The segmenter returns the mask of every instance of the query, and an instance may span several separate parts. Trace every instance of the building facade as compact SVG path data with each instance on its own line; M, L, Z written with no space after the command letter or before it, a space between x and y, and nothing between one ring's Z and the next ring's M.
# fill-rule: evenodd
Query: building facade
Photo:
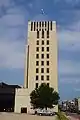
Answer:
M25 109L27 112L30 111L31 106L30 103L30 98L29 96L33 89L34 89L40 86L41 83L45 83L49 86L54 88L54 90L58 92L58 72L57 55L58 51L57 46L56 27L56 22L54 21L29 21L28 24L28 36L26 48L25 63L25 67L24 84L24 88L16 90L15 105L15 112L21 112L21 109ZM56 105L54 109L56 112L58 109L58 107Z
M1 82L0 85L0 112L14 112L15 98L15 89L18 88L16 89L21 88L20 86L16 85L11 85Z

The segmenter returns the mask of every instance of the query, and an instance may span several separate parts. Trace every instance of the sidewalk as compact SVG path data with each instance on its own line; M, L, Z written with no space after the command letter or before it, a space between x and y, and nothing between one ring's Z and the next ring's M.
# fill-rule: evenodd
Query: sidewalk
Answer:
M80 120L79 118L75 118L71 116L67 116L69 120Z

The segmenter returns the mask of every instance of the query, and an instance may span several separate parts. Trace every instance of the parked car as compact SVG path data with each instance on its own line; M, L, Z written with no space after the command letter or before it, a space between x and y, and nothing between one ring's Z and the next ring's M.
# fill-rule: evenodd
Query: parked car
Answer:
M51 116L55 115L55 112L54 112L50 110L40 109L39 108L36 112L37 115L44 116Z

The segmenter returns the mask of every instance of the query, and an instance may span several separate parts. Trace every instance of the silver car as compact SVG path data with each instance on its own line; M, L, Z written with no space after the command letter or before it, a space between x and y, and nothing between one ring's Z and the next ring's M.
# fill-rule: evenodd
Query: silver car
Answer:
M52 111L43 109L38 109L36 112L37 115L44 116L52 116L56 114Z

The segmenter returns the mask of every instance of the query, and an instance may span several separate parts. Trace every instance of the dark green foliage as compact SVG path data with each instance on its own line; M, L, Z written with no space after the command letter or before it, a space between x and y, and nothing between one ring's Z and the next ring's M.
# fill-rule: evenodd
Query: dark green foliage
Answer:
M52 108L54 103L54 105L57 105L58 104L59 96L59 94L55 91L53 91L55 90L44 83L40 85L39 88L37 88L31 92L30 96L31 102L31 106L32 104L33 108L47 108L45 109L49 108Z

